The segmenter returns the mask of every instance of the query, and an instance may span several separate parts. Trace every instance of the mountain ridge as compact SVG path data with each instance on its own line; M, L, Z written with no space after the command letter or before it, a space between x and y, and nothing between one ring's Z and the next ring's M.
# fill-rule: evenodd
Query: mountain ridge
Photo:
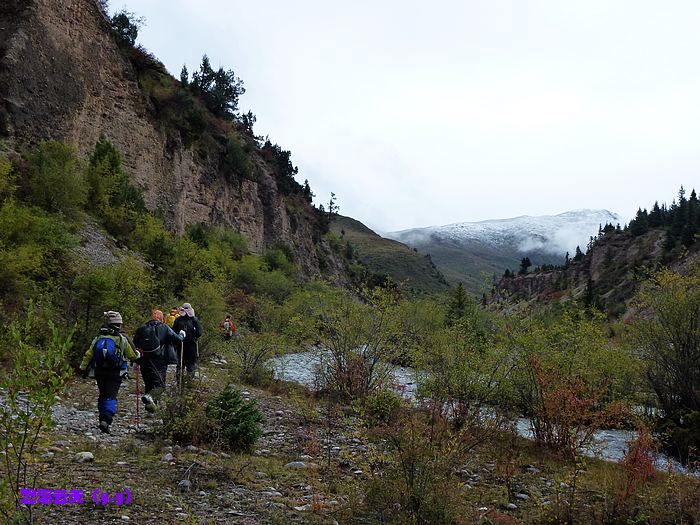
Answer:
M522 257L530 257L534 265L563 263L567 250L572 256L577 246L585 247L590 237L597 235L600 226L610 223L614 224L624 222L619 214L603 209L587 209L567 210L556 215L533 216L529 215L500 219L492 219L476 222L459 222L443 225L388 232L385 236L432 255L434 262L451 282L462 282L473 292L482 292L489 275L499 275L507 269L517 268Z

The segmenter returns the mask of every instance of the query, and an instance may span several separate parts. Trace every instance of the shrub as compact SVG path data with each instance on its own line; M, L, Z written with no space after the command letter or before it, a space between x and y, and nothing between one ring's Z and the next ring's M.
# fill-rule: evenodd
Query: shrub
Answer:
M592 444L595 432L601 429L619 425L628 414L626 406L618 402L607 404L603 402L603 392L588 384L580 377L566 376L559 368L544 368L534 354L530 358L530 369L535 387L533 393L534 402L530 416L531 427L536 441L540 444L574 457L580 449Z
M646 427L641 427L638 431L637 438L630 443L629 449L621 462L621 464L624 474L624 481L620 489L617 502L622 511L627 502L639 489L643 485L656 477L655 465L656 451L656 442Z
M449 417L457 428L465 427L485 440L508 426L510 417L508 410L512 400L511 381L513 358L498 345L494 334L485 332L476 316L453 319L451 326L435 329L422 337L422 343L414 354L415 365L427 373L419 375L419 396L424 399L430 399L440 407L444 416Z
M262 256L263 260L271 270L278 270L288 276L293 274L295 268L292 259L291 250L284 247L275 247L266 249Z
M210 444L215 431L214 422L210 420L206 412L206 401L208 397L206 392L199 392L192 389L187 389L184 394L165 397L163 416L163 425L159 433L177 443L198 445L198 446Z
M401 351L401 325L398 314L398 304L395 297L388 291L376 289L366 293L366 303L361 303L348 295L343 294L319 296L318 312L320 331L319 338L323 349L320 358L321 364L317 370L319 386L347 400L362 398L379 388L390 380L395 367L394 363Z
M223 287L220 283L197 280L193 282L184 290L183 295L186 301L192 304L198 318L202 325L203 334L199 341L199 347L202 357L211 355L212 343L220 338L219 328L219 324L226 314L226 305L223 298Z
M0 203L7 197L13 194L15 190L14 178L12 172L12 165L8 159L4 154L0 153Z
M260 423L262 419L262 414L257 408L254 402L246 402L242 399L240 391L228 385L224 391L208 403L206 409L206 414L214 424L214 437L224 448L234 451L247 451L253 446L261 434Z
M678 453L681 458L687 458L689 446L700 446L700 397L700 370L697 357L700 353L700 327L697 320L700 315L700 264L690 264L690 271L685 275L666 269L655 275L638 296L636 306L643 313L632 325L632 333L650 385L658 399L666 419L665 425L671 429L671 449ZM695 422L691 416L688 423L683 423L692 413L696 413Z
M38 291L43 284L62 270L62 259L67 249L74 244L75 240L68 232L68 227L61 218L49 216L42 210L19 203L9 198L0 205L0 283L0 301L8 308L15 309L23 306L28 296Z
M268 332L260 333L247 332L239 328L238 333L239 337L231 341L229 345L235 355L239 371L240 380L255 385L267 384L272 378L272 372L267 366L267 361L276 354L284 347L282 338L273 333Z
M379 389L370 394L365 398L360 411L367 425L371 427L390 424L394 422L398 416L402 407L405 407L406 403L400 395L389 389Z
M672 418L664 418L659 421L656 429L662 437L662 443L665 449L677 456L684 463L691 459L694 453L697 454L700 449L700 411L680 411Z
M596 313L591 314L573 305L544 319L527 319L514 331L509 334L509 343L517 364L514 376L514 399L517 405L530 419L535 438L542 444L573 454L578 448L591 443L595 429L620 424L626 413L621 403L628 399L630 386L636 378L637 367L629 355L611 344L608 338L608 326L604 316Z
M4 451L0 480L0 514L9 524L21 520L33 523L33 505L20 505L20 488L36 488L38 474L37 465L33 460L42 432L51 425L51 410L70 372L66 365L65 355L71 346L72 332L63 337L53 324L49 324L50 334L44 344L39 338L44 333L35 321L34 310L31 304L24 325L14 324L9 327L13 349L13 355L10 368L3 373L2 383L5 390L0 408L0 449Z
M469 446L469 434L464 431L454 431L452 425L441 417L413 411L392 426L388 426L379 434L387 443L381 462L376 462L367 485L364 501L364 511L378 523L401 523L440 524L457 522L465 509L460 508L460 482L455 473L455 466L462 464Z
M26 182L29 201L53 213L60 213L70 218L75 218L86 201L87 193L87 186L83 170L77 157L76 151L73 147L57 141L41 142L35 152L28 156L26 166L27 171Z
M240 137L232 131L228 136L222 159L222 170L228 181L246 179L251 180L255 180L254 173L254 166L245 150Z

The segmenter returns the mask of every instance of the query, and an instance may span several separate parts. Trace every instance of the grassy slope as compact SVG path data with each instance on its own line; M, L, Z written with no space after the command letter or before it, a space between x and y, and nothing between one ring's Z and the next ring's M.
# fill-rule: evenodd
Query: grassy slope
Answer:
M350 242L355 247L359 259L369 267L375 273L386 273L395 281L399 283L406 283L404 287L427 293L441 292L449 289L448 284L426 256L413 250L404 244L399 242L383 238L357 220L348 217L338 216L331 225L331 229Z
M493 273L499 280L506 268L516 271L524 254L520 253L515 249L498 248L490 245L478 242L458 243L430 239L425 242L416 244L417 248L426 253L430 253L433 260L440 270L451 283L462 282L468 290L476 294L489 293L492 283ZM556 257L540 253L529 253L528 255L535 265L546 263L559 264L563 262L560 257Z

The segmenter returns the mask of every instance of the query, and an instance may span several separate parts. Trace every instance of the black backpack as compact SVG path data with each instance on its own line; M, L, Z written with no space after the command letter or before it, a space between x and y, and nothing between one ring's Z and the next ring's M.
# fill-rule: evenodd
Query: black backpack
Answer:
M139 348L149 355L157 356L161 354L161 346L157 328L159 323L148 322L140 327L137 331L134 338Z
M185 341L190 342L195 342L198 336L196 332L196 328L195 321L190 317L186 317L182 322L182 328L186 333Z

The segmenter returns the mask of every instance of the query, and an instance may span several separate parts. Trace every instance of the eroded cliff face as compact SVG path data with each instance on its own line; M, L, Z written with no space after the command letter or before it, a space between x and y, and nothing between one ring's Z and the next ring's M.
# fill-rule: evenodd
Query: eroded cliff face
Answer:
M244 180L239 184L230 184L220 171L216 154L205 155L164 134L159 128L152 105L139 88L135 71L116 44L108 23L94 0L3 0L0 4L0 139L18 151L50 138L74 144L82 155L89 154L102 133L123 153L125 169L135 184L143 189L148 207L161 213L172 230L182 232L187 224L200 222L232 227L246 236L255 252L277 243L285 243L291 248L304 276L318 275L322 266L325 274L341 278L344 270L314 228L314 219L310 209L295 209L286 205L268 166L258 156L254 160L260 169L257 181Z
M492 303L502 302L529 301L548 301L560 299L576 299L588 301L612 314L622 314L640 284L640 278L661 264L663 257L663 246L666 236L664 230L651 230L643 235L635 237L626 232L613 232L598 240L581 261L572 264L566 269L532 273L501 279L491 299Z

